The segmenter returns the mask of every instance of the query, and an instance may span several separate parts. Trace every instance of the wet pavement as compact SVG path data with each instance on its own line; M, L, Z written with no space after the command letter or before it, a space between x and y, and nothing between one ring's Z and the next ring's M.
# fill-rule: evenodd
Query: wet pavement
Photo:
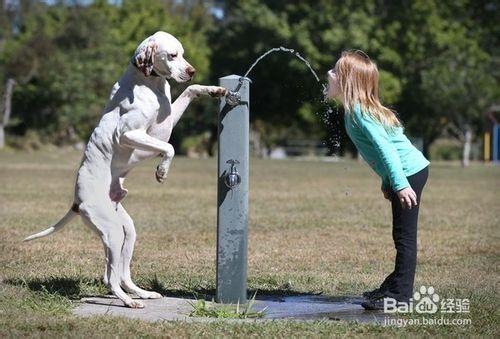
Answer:
M299 319L316 319L354 321L362 323L378 323L382 324L387 315L382 312L367 311L362 308L361 304L364 299L360 297L342 296L306 295L299 295L295 296L281 296L277 297L269 296L260 296L255 303L260 306L268 305L265 318L272 319L288 318Z
M263 311L264 317L256 319L232 319L227 321L240 321L244 322L265 321L282 319L304 321L320 320L341 321L364 323L383 324L388 315L380 311L366 311L361 306L362 298L345 296L302 295L288 296L261 296L257 297L252 307L252 312ZM149 321L195 321L208 322L222 319L193 317L189 316L193 309L192 304L197 301L193 299L168 297L152 300L142 300L146 307L142 309L131 309L123 306L121 301L111 296L97 297L84 298L74 310L74 314L81 316L107 315L127 317ZM212 303L207 301L208 306Z

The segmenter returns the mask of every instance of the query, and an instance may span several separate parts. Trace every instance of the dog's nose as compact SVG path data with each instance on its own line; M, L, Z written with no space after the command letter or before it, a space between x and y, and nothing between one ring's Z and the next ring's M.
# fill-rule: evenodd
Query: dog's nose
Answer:
M194 67L190 66L186 68L186 73L191 77L193 77L196 71Z

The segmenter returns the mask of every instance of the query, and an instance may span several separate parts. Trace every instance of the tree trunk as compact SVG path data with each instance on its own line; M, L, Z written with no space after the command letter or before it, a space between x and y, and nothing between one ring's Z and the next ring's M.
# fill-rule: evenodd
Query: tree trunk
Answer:
M0 149L3 149L5 145L5 128L8 124L10 118L11 112L11 106L13 90L16 83L15 79L10 78L7 80L4 101L4 108L3 117L0 123Z
M462 167L466 167L469 166L469 162L471 149L472 137L472 132L471 127L468 125L465 127L463 143L462 156Z
M260 132L254 129L250 129L250 140L252 155L260 158L264 157L262 149Z
M431 142L429 142L425 137L423 140L423 147L422 152L424 156L428 159L430 158L430 154L429 156Z
M5 137L4 128L3 124L0 124L0 149L3 149L5 145Z

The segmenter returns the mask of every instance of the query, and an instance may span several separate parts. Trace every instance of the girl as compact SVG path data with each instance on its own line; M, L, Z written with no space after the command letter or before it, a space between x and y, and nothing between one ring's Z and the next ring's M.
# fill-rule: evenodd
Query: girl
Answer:
M325 91L326 98L339 100L345 108L345 126L347 133L364 159L382 179L381 189L385 198L391 201L393 221L393 238L397 252L394 271L373 291L362 293L366 300L361 304L365 309L379 310L384 308L384 298L392 298L400 302L408 302L412 295L416 264L418 205L428 174L429 161L414 147L403 133L403 126L393 111L383 106L379 101L378 92L379 73L376 64L362 51L347 51L342 53L334 68L328 72L328 87Z

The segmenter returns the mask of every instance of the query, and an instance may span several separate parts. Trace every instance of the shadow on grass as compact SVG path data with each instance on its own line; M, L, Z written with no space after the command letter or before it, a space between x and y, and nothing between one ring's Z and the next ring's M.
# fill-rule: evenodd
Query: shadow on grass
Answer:
M24 287L35 292L46 292L52 294L56 294L71 299L80 299L80 298L94 295L94 291L98 294L106 289L103 283L99 279L85 278L50 277L46 278L22 279L15 278L2 281L7 284Z
M275 289L248 289L247 294L248 301L255 296L255 300L285 302L318 302L322 303L339 302L346 302L358 304L362 302L363 298L355 296L331 296L323 295L322 292L309 292L297 291L287 288L279 287ZM148 281L150 288L166 297L170 297L190 299L203 299L207 301L211 301L215 299L216 291L213 287L187 286L181 289L170 289L165 287L156 277Z
M47 277L49 278L20 279L13 278L4 280L3 283L24 287L35 292L44 292L52 294L56 294L70 299L77 300L87 297L103 296L110 293L100 279L83 277L79 278L59 277ZM267 301L288 302L341 302L360 303L362 298L351 296L328 296L324 295L320 292L309 292L297 291L287 288L279 288L273 289L248 289L248 299L263 300ZM207 301L211 301L215 299L216 291L214 287L204 287L196 284L183 286L183 288L177 289L168 288L156 277L146 281L146 289L154 291L159 293L166 297L172 297L188 299L203 299Z

